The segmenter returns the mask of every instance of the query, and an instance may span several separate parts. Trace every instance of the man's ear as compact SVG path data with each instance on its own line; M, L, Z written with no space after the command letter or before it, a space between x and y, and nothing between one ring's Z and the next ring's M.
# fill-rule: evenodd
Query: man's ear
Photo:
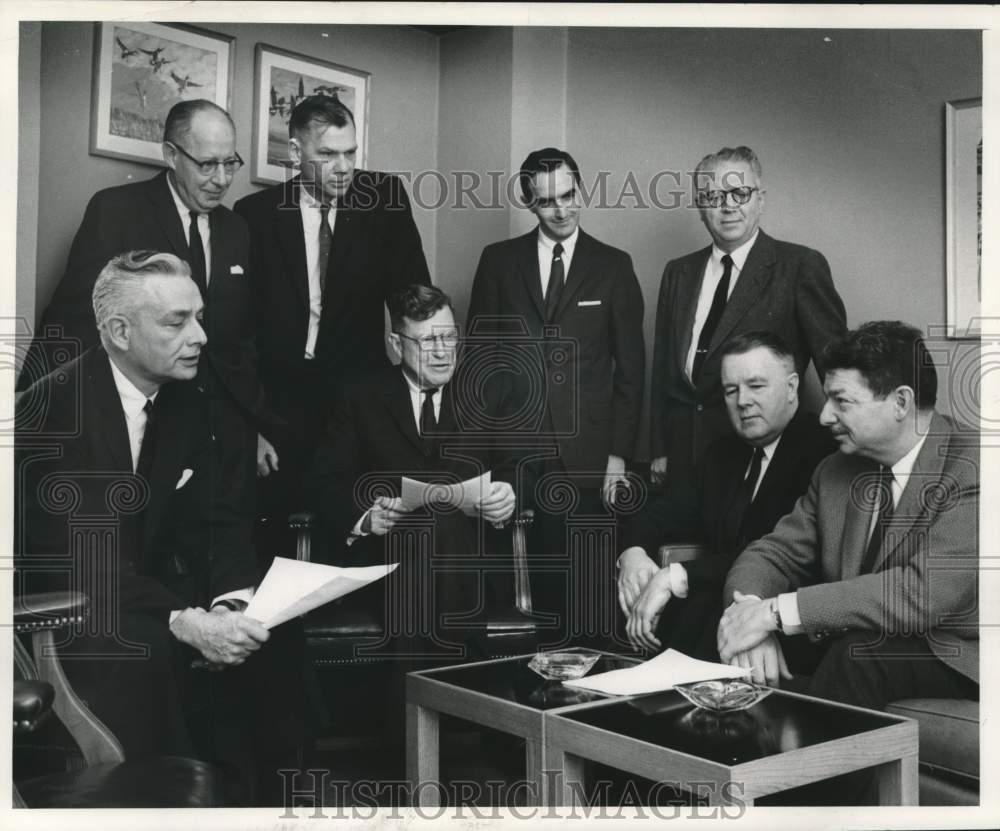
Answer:
M798 372L793 372L788 375L787 381L792 398L798 398L798 392L800 379Z
M391 347L393 353L396 359L402 360L402 345L400 336L394 332L389 332L388 337L388 341Z
M301 148L296 138L290 138L288 142L288 155L293 164L297 165L301 165Z
M130 323L127 318L121 315L113 315L106 320L105 324L105 329L112 344L119 350L123 352L129 350L130 340Z
M892 394L895 413L898 420L901 420L914 410L915 396L913 389L908 386L899 386Z
M174 146L168 142L162 142L162 155L164 160L172 171L176 168L176 162L177 152L178 152Z

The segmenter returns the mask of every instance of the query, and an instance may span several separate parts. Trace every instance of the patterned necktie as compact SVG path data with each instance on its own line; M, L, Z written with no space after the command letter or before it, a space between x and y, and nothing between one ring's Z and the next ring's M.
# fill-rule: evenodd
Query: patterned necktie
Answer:
M147 399L143 409L146 414L146 423L141 441L139 455L136 465L136 473L148 480L152 468L157 430L156 408L153 400Z
M732 272L733 262L730 256L726 253L721 260L724 267L723 275L714 293L712 303L698 339L698 343L692 369L692 382L697 383L714 334L726 306Z
M871 573L884 543L887 530L894 512L891 484L894 478L891 469L881 465L880 469L874 508L879 513L873 530L868 542L861 567L861 574Z
M325 291L325 286L330 255L332 248L333 234L328 222L330 206L325 204L320 207L321 220L319 230L319 247L318 251L319 281L321 296Z
M192 278L198 287L203 298L207 295L207 284L206 263L203 243L198 224L199 212L190 211L189 237L190 263L192 274Z
M554 321L555 316L563 290L565 271L562 256L564 250L562 244L557 242L553 249L553 255L545 298L546 321L550 323Z
M425 452L429 452L431 448L433 437L437 427L437 421L434 410L434 404L433 397L439 388L429 388L421 391L424 398L421 410L420 419L420 433Z

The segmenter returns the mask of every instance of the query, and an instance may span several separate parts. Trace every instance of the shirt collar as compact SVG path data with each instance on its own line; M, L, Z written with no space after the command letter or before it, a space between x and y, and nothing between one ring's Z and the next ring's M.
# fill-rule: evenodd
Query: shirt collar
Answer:
M911 473L916 460L926 440L926 434L917 443L912 449L892 466L891 469L894 479L901 484L905 483Z
M564 240L560 241L563 247L563 251L570 260L572 258L579 235L579 225L570 236ZM539 245L551 255L556 242L543 233L539 227L537 234Z
M123 409L129 419L136 417L143 409L148 397L138 389L125 375L118 367L109 354L109 360L114 382L120 398ZM148 400L155 401L158 391L149 396Z
M733 262L734 266L738 272L742 271L749 253L755 242L759 233L759 228L748 240L732 252L728 252ZM711 256L713 263L721 269L722 268L721 259L727 252L722 251L717 245L713 244Z
M300 184L300 204L303 204L307 207L318 210L322 208L322 203L316 199L305 187ZM330 207L335 209L336 205L336 200L331 200Z
M420 396L423 392L423 388L419 387L400 366L401 375L402 374L412 395ZM435 388L435 393L439 392L444 388L442 387Z
M770 462L781 439L781 434L779 434L773 441L762 447L764 459Z
M168 174L166 178L170 192L179 215L182 219L185 229L189 223L191 210L182 200L172 181L171 176Z

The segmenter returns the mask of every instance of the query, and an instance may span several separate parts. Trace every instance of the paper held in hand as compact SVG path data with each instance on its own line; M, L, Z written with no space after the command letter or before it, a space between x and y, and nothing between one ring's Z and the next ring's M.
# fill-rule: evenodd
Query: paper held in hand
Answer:
M258 620L265 628L269 629L382 578L396 568L398 564L346 568L276 557L244 613L248 617Z
M752 673L751 669L697 660L673 649L669 649L659 655L637 666L607 672L573 681L563 681L564 686L581 688L614 695L635 695L669 690L677 685L702 681L745 677Z
M448 506L461 509L466 515L476 515L476 504L491 491L491 470L479 476L462 482L452 483L426 483L403 477L401 481L401 493L402 507L408 511L427 506L442 508Z

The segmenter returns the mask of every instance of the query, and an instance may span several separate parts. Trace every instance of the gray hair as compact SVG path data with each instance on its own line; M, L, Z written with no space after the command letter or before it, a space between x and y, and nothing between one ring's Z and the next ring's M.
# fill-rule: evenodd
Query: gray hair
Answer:
M695 170L695 184L697 188L704 180L704 175L706 171L713 168L721 162L733 161L746 163L751 169L759 182L763 183L761 163L755 152L750 148L742 145L735 148L725 147L714 153L709 154L700 160Z
M99 274L93 290L92 298L93 308L98 329L103 331L108 319L117 315L129 316L135 309L136 290L146 278L159 275L191 277L191 270L186 262L171 254L151 251L127 251L111 259Z
M225 117L235 134L236 128L231 115L224 109L213 102L205 99L193 99L179 102L172 106L166 117L164 128L163 141L176 144L190 136L192 121L199 112L215 112Z

